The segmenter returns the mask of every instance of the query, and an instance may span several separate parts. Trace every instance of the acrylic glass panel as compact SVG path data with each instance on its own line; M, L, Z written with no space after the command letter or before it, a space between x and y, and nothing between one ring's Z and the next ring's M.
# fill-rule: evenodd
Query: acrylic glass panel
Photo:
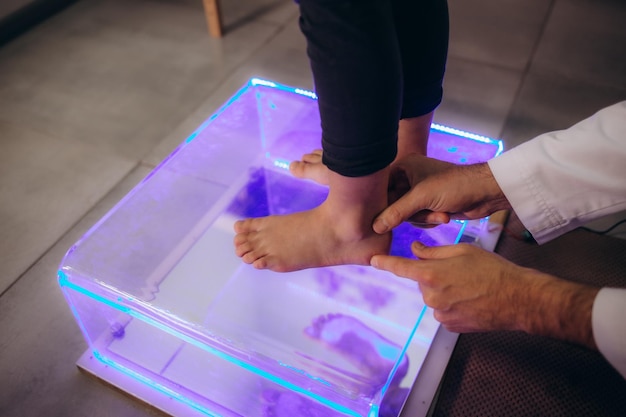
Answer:
M235 257L232 239L235 219L289 213L314 207L324 200L328 188L290 176L287 163L320 146L320 122L314 93L253 79L199 128L68 251L59 269L59 282L95 358L206 415L237 416L397 416L420 369L438 327L414 282L363 266L343 266L305 270L284 274L255 270ZM501 142L434 125L429 146L429 155L456 163L470 163L489 159L501 151ZM469 229L481 229L481 222L454 222L424 231L404 224L393 234L392 253L410 257L409 243L415 239L432 246L473 239Z

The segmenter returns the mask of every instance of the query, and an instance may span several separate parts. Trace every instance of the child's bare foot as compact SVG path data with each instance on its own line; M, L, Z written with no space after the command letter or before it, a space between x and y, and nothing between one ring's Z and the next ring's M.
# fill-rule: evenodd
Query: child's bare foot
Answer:
M292 161L289 167L290 171L296 178L309 179L323 185L329 185L329 174L330 170L322 163L322 149L316 149L310 153L303 155L300 161Z
M313 209L288 215L248 219L236 222L234 226L236 234L234 241L237 255L245 262L259 269L268 269L279 272L285 272L314 267L348 264L368 265L372 255L388 253L391 241L391 234L377 235L372 228L373 218L387 206L387 186L389 169L387 168L366 177L348 178L329 171L330 184L328 197L321 205Z
M339 214L334 215L324 203L314 209L289 215L247 219L235 223L235 239L236 253L242 260L258 269L268 269L278 272L285 272L314 267L348 264L368 265L372 256L376 254L388 253L391 237L390 235L379 236L374 233L356 232L344 222ZM371 230L371 223L367 227Z

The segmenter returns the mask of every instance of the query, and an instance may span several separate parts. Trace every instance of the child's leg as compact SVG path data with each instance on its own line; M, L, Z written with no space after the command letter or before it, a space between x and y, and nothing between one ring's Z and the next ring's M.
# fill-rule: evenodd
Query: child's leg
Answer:
M403 119L399 120L398 135L398 152L395 161L396 161L411 153L416 153L420 155L426 156L427 147L431 123L434 111L425 115ZM328 178L330 171L322 162L323 151L318 149L302 156L301 160L291 162L289 167L290 171L296 178L309 179L323 185L328 185L329 181Z
M401 97L401 74L399 53L393 29L393 18L389 3L375 0L300 0L301 28L307 39L307 50L315 82L323 130L322 140L324 164L331 170L323 176L328 179L329 193L324 203L314 209L289 215L243 220L235 224L235 240L236 252L244 261L258 268L267 268L277 271L289 271L312 267L351 263L367 265L374 254L388 252L391 235L378 236L373 232L372 223L375 216L387 206L387 189L389 177L389 165L395 157L397 149L397 134Z
M426 156L427 152L427 147L432 119L434 111L422 116L412 117L399 120L398 137L398 152L396 161L410 154L415 153Z
M449 26L447 4L446 0L392 0L393 26L401 60L403 82L401 112L398 130L398 147L397 160L411 153L426 155L428 139L434 110L442 100L442 86L447 56ZM327 184L327 169L321 162L321 150L317 150L310 154L304 155L301 160L292 162L290 170L294 176L313 180L322 184ZM378 107L382 113L384 104Z
M447 57L449 24L447 4L446 0L391 0L395 32L401 57L403 77L402 107L398 132L398 153L397 160L411 153L426 155L428 138L434 110L440 104L443 94L443 80Z

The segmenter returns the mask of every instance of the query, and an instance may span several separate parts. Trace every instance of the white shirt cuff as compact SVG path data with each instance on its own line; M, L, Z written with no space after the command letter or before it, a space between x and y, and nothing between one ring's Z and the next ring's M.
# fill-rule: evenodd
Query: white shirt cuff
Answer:
M592 328L595 341L599 351L616 370L626 379L626 289L622 288L602 288L595 298L592 310Z

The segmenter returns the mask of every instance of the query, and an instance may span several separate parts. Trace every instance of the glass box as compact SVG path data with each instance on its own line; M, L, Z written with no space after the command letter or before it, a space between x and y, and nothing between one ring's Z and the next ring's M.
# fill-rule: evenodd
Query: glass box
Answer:
M294 179L287 170L289 162L320 146L321 131L315 93L254 78L189 137L69 250L58 270L59 284L87 341L91 358L137 382L144 389L157 391L199 415L260 417L335 416L398 416L440 326L423 303L417 284L365 266L339 266L279 274L255 269L241 262L233 249L233 224L236 219L292 212L317 206L325 197L327 188L306 180ZM502 151L502 142L433 124L429 155L457 163L485 161ZM410 257L409 243L417 239L429 245L451 244L463 240L475 240L483 227L483 221L453 223L425 231L404 224L394 234L392 252Z

